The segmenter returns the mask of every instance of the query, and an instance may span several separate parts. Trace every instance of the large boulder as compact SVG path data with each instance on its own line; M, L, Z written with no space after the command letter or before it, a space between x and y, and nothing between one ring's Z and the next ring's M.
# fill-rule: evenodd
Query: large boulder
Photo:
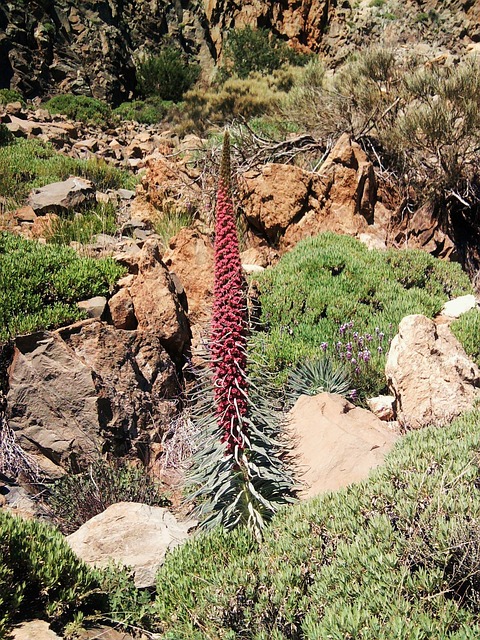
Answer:
M335 490L366 478L371 470L381 464L398 436L369 411L355 406L340 396L327 393L322 393L315 396L301 396L289 413L291 433L295 444L293 451L301 473L301 479L304 485L300 495L306 499L323 492Z
M278 164L267 164L255 170L247 171L239 182L241 202L249 222L281 250L288 250L302 239L325 231L329 231L356 236L367 233L384 243L387 234L375 216L376 195L377 189L373 167L358 144L351 141L347 134L342 134L318 173L309 172L294 166Z
M55 477L72 467L82 467L86 462L106 451L120 455L133 450L145 457L151 442L160 441L176 411L176 399L179 392L174 364L157 336L139 331L122 331L100 322L90 320L53 332L46 331L17 338L13 360L9 369L9 391L7 397L7 418L20 446L35 459L42 473L50 477Z
M392 341L385 368L388 384L396 400L397 419L409 428L418 428L431 423L442 424L472 407L479 394L480 380L480 372L477 366L469 359L461 345L446 324L438 324L422 315L412 315L404 318L399 325L399 332Z
M74 552L88 564L101 567L114 561L133 569L135 583L138 588L154 586L156 573L163 562L167 551L177 546L187 539L189 533L198 523L193 520L179 522L167 509L138 503L122 502L111 505L103 512L92 518L66 538Z
M34 210L37 215L42 215L48 213L60 213L74 210L79 207L84 207L88 205L95 205L96 201L95 196L96 191L92 182L83 178L71 177L64 181L49 184L41 188L35 189L29 194L28 205Z

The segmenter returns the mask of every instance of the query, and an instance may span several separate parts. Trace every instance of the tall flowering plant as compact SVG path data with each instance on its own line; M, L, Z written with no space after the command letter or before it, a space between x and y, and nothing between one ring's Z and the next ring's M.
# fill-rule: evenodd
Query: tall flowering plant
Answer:
M211 332L209 341L210 363L200 380L194 403L193 420L197 427L198 441L189 478L195 489L191 496L197 503L196 512L204 526L220 525L230 529L238 525L247 525L259 536L266 520L270 519L280 506L293 500L293 478L290 472L289 448L284 434L282 413L274 410L273 391L269 389L269 382L256 377L253 381L249 375L248 337L249 331L246 297L246 285L241 264L234 208L232 199L229 136L227 131L224 138L216 207L214 297Z
M247 380L247 325L246 284L242 269L231 188L230 148L228 131L224 138L216 207L215 242L214 298L210 344L217 420L223 431L222 439L226 444L226 452L233 453L237 447L243 450L246 446L244 418L247 414L248 385Z

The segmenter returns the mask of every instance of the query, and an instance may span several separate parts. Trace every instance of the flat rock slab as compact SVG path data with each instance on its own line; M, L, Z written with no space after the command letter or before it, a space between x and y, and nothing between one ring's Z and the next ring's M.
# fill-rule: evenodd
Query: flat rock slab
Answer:
M101 567L113 561L132 568L134 572L136 586L142 588L154 585L156 573L163 562L167 551L177 546L187 539L190 531L196 526L197 522L193 520L180 522L165 508L130 502L122 502L111 505L104 511L88 521L74 533L66 538L74 552L88 564Z
M295 443L294 453L301 470L304 487L300 494L301 498L306 499L321 493L340 489L352 483L365 479L369 474L370 470L382 464L385 456L391 449L398 436L390 430L374 415L369 411L355 406L339 395L322 393L315 396L301 396L290 412L290 426Z
M11 635L12 640L61 640L61 636L58 636L55 632L50 629L48 622L41 620L34 620L25 622L13 629Z
M94 206L96 202L96 191L92 182L79 177L72 177L64 181L49 184L41 188L33 190L29 196L28 203L38 216L51 212L60 213L72 210L78 207L84 207L88 205Z

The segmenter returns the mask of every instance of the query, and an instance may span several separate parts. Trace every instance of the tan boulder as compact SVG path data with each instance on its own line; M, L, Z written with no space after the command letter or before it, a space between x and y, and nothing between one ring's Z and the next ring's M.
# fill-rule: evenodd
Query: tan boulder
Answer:
M56 634L50 627L48 622L41 620L29 620L31 621L24 622L14 628L11 633L12 640L62 640L62 637Z
M289 413L291 431L295 444L294 450L300 470L304 487L300 495L304 500L323 492L335 490L366 478L371 470L381 464L398 436L387 428L377 417L367 410L355 406L342 397L327 393L322 393L315 396L301 396Z
M419 428L431 423L442 424L472 407L479 394L480 380L480 372L477 366L469 359L460 343L452 333L447 324L438 324L422 315L412 315L404 318L399 325L399 332L392 341L388 355L385 369L389 387L395 396L397 419L408 428Z
M114 561L133 569L135 583L138 588L154 586L156 573L163 562L167 551L179 545L188 538L189 531L195 527L197 522L193 520L180 522L165 508L130 502L120 502L112 505L102 512L88 521L66 539L75 553L88 564L100 567L105 566Z
M148 239L145 243L141 251L135 259L138 272L128 289L132 300L139 329L149 332L158 337L165 347L180 354L190 341L190 328L186 313L179 300L174 283L165 264L161 258L157 241Z

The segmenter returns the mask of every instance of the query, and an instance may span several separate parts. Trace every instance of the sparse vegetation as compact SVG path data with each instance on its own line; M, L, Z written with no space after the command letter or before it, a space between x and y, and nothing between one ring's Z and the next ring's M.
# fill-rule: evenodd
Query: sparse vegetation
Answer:
M161 243L164 249L168 249L169 241L183 228L187 228L193 225L195 214L195 209L191 206L182 206L175 202L167 200L162 203L162 209L154 220L154 229L156 234L160 237Z
M68 215L64 214L60 217L52 219L45 232L45 237L48 243L59 245L68 245L72 242L77 242L81 244L87 244L92 241L94 236L101 233L113 235L117 232L116 206L111 203L105 204L99 203L92 209L80 212L73 212Z
M39 329L55 327L84 317L75 304L79 301L97 295L106 295L125 270L110 258L98 260L79 257L71 248L45 245L6 233L0 233L0 277L2 284L0 295L0 340L5 340L18 334L31 332Z
M86 521L105 510L112 504L123 501L132 502L140 502L146 504L160 506L167 506L169 502L156 483L151 479L146 470L140 467L135 467L125 461L114 460L110 461L99 459L91 464L86 472L75 474L67 475L56 481L50 489L46 499L48 507L52 511L55 521L63 532L68 535L79 528Z

